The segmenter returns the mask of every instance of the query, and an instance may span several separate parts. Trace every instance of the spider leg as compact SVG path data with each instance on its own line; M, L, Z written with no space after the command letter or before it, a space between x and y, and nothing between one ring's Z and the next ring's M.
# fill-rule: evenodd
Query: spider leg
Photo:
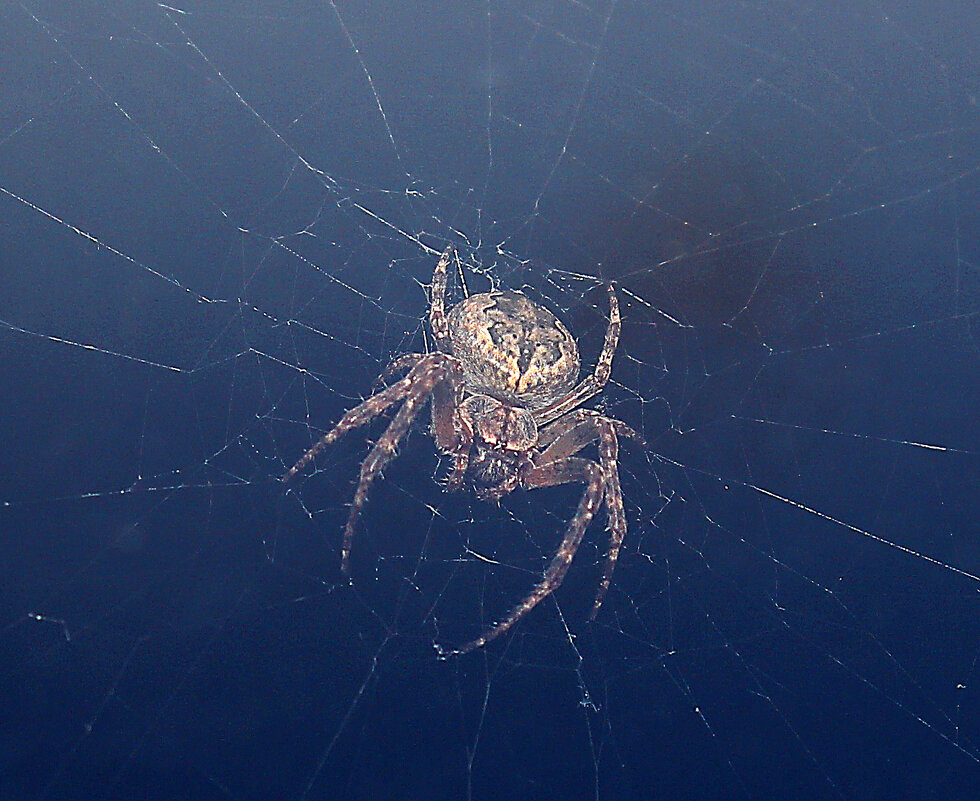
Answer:
M589 620L595 620L609 587L627 531L627 523L618 472L618 441L616 428L609 419L600 418L598 429L599 438L598 447L601 467L605 485L605 504L607 513L610 542L605 564L604 572L595 597Z
M459 438L452 452L453 468L447 480L446 489L450 492L456 492L461 486L469 464L470 454L474 437L472 425L466 418L460 415L457 433Z
M431 286L430 313L430 327L437 346L440 351L447 353L451 352L451 343L445 309L445 295L448 277L447 269L454 252L453 245L448 245L435 266Z
M553 486L571 482L580 482L586 485L575 514L569 524L565 535L542 579L522 601L514 607L506 617L480 636L452 652L454 654L465 654L485 645L503 634L561 585L586 530L603 498L605 483L600 466L588 460L579 458L566 458L529 469L523 476L523 485L529 489Z
M376 391L386 384L388 380L399 373L403 373L412 367L419 361L425 357L425 354L417 353L409 353L398 357L388 364L387 366L375 380L372 385L372 390Z
M599 438L595 420L599 418L607 420L614 428L618 436L630 438L645 448L646 444L641 436L628 425L614 418L607 418L590 409L577 409L539 431L538 447L542 450L536 461L543 463L574 454Z
M449 375L458 369L455 360L443 354L430 354L413 367L408 376L393 387L406 383L408 388L404 393L404 402L361 465L359 481L352 503L345 529L341 552L341 571L345 574L349 573L351 547L356 524L366 500L371 484L384 467L395 458L397 445L401 441L420 408L424 406L435 388Z
M447 379L434 387L432 394L432 421L431 430L437 447L444 453L451 454L453 466L448 479L446 489L451 492L459 488L468 466L470 450L473 442L473 427L469 416L461 413L464 392L463 375L458 363L453 362L454 370Z
M392 405L403 399L411 389L412 373L379 393L370 397L343 415L333 428L321 437L281 478L284 483L288 482L300 472L325 448L353 429L363 425L384 412Z
M548 406L534 413L535 422L541 426L557 419L578 406L601 391L610 377L613 358L617 347L621 328L621 318L616 294L612 285L607 285L609 300L609 322L605 335L603 348L592 373L585 378L563 398Z
M458 362L447 356L442 358L450 359L453 366L448 381L438 384L432 391L432 433L438 448L444 452L452 452L458 448L461 437L460 425L461 421L456 414L463 400L463 374Z
M591 410L579 409L558 420L544 431L542 439L547 445L538 458L544 463L573 455L598 439L599 460L605 486L605 499L610 537L610 545L606 557L604 572L598 588L589 619L594 620L608 590L627 530L627 524L618 473L618 435L625 435L642 440L636 432L624 423L603 416Z

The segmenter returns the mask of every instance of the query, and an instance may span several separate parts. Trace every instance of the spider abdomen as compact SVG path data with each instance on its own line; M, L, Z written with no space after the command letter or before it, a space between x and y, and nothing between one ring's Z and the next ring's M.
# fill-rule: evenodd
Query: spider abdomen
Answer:
M474 392L489 395L507 403L533 410L543 407L566 394L574 385L580 369L580 359L576 342L566 327L549 311L520 293L495 291L474 295L455 306L449 314L448 321L453 353L462 362L467 387Z

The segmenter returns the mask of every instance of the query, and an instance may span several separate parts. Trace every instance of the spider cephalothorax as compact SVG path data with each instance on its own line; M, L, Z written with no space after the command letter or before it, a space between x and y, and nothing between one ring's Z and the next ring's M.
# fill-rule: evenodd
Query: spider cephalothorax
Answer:
M627 528L618 476L618 435L639 438L626 424L579 406L602 390L608 379L621 325L616 294L609 286L609 322L602 351L593 372L579 382L580 360L577 344L568 330L551 312L517 292L492 291L471 296L445 314L447 271L454 248L445 249L434 270L429 318L437 353L402 355L384 373L408 372L403 378L354 407L282 476L287 482L307 466L323 448L401 402L401 407L363 462L342 545L341 569L348 573L353 532L373 480L390 460L417 413L431 400L433 438L438 449L451 457L452 467L446 488L453 491L468 483L482 499L498 500L516 488L530 489L576 482L586 487L558 549L539 583L504 619L454 653L464 653L486 644L505 632L560 585L597 507L605 503L611 540L604 573L593 604L594 617L607 591ZM598 442L599 463L574 455L593 442Z

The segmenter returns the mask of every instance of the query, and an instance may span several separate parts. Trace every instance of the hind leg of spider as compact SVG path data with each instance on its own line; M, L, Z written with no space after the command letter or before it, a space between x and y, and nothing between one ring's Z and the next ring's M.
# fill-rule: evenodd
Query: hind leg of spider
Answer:
M376 378L372 384L372 392L378 392L380 389L388 384L389 380L399 374L403 375L418 362L427 356L423 353L409 353L398 357L388 364L381 374Z
M573 457L558 460L529 469L523 477L522 484L527 489L540 488L574 482L586 484L576 512L570 522L562 542L553 557L543 577L527 596L510 611L508 615L480 636L446 655L464 654L484 646L503 634L560 586L597 508L603 501L605 483L600 466L589 460Z
M617 429L611 420L600 418L597 420L599 460L605 483L605 502L608 518L608 527L610 540L603 575L599 585L589 617L591 622L597 615L609 588L627 530L627 524L618 470L618 446Z
M430 326L438 349L443 352L451 352L451 343L447 317L445 311L445 296L448 277L448 266L455 252L454 246L450 244L442 253L434 270L431 286L430 311Z
M433 390L431 400L432 419L431 430L436 446L442 453L450 456L452 464L445 486L447 491L452 492L460 488L468 466L469 455L473 440L473 429L471 421L460 412L464 395L463 373L458 367L449 379L438 384Z

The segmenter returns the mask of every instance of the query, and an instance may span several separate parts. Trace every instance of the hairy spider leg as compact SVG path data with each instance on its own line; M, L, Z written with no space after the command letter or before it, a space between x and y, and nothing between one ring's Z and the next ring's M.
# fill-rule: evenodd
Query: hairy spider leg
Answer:
M358 482L345 529L341 551L341 570L346 576L350 569L350 555L354 533L359 516L366 501L371 484L384 467L395 458L397 447L419 410L425 405L436 386L457 369L455 360L443 354L429 354L419 361L402 381L409 383L403 404L362 463Z
M281 480L286 484L306 467L323 449L337 440L349 431L365 424L388 409L393 404L406 397L410 390L411 378L407 376L381 392L367 399L344 414L334 427L304 453L296 463L283 474Z
M445 296L448 277L447 272L449 263L454 253L454 247L450 244L443 252L434 269L431 286L430 311L430 327L437 346L440 351L446 353L451 353L451 341L445 309Z
M603 348L592 372L564 397L552 404L534 412L535 423L541 426L558 419L600 392L610 377L613 358L617 347L621 328L621 320L617 297L613 285L607 285L609 300L609 321L605 335Z
M474 439L474 429L469 416L461 412L461 405L464 393L463 381L458 381L453 388L456 397L451 402L448 398L444 401L447 411L440 416L444 419L448 417L455 439L449 447L441 446L446 451L452 453L453 467L447 480L446 487L447 491L454 492L460 489L467 471ZM434 429L436 426L436 413L437 409L434 396L433 405ZM437 444L440 444L437 436Z
M541 460L550 461L574 455L592 443L598 441L599 461L605 486L605 500L610 538L610 543L605 562L603 577L599 585L589 619L594 620L608 591L627 530L627 524L618 472L618 434L639 439L639 435L628 426L620 421L607 418L592 410L580 409L570 413L545 430L547 446L540 455Z
M605 485L600 467L589 460L572 457L534 467L525 474L523 484L526 489L542 488L573 482L580 482L586 485L575 514L571 520L562 542L552 559L542 579L533 589L506 617L480 636L445 655L461 655L482 647L507 631L517 622L559 587L565 576L587 528L603 498Z
M409 353L398 357L388 364L372 385L372 391L376 392L382 388L391 378L408 370L412 367L420 360L425 358L426 354L418 353Z
M616 565L627 531L627 523L618 472L618 440L615 428L608 419L600 418L598 422L598 441L599 461L605 484L605 501L610 539L602 580L597 590L589 617L591 622L597 615L609 588Z

